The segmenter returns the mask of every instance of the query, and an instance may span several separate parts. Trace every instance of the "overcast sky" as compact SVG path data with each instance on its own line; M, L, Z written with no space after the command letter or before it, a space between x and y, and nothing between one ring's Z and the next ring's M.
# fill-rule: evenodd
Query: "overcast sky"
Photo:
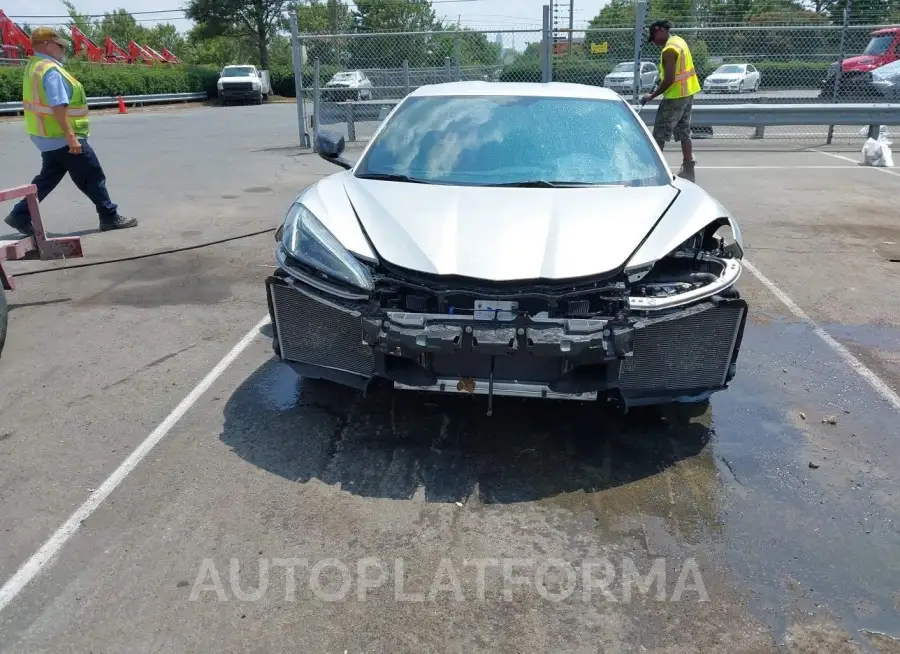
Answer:
M512 29L541 28L542 7L549 0L433 0L433 6L440 16L449 21L459 21L462 26L474 29ZM66 14L65 6L58 0L0 0L0 7L17 22L27 22L31 24L62 22ZM179 9L183 7L183 0L73 0L80 13L99 14L121 8L134 12L146 12ZM583 26L606 4L606 0L575 0L574 18L576 27ZM182 30L188 27L190 23L179 12L136 15L143 24L150 25L161 20L174 23ZM557 13L562 18L560 27L565 27L568 20L568 1L564 0ZM53 18L18 18L24 16L57 17Z

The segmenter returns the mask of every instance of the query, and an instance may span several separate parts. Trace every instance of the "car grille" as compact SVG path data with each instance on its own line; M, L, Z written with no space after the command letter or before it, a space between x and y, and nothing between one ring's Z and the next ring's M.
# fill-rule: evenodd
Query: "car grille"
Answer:
M248 82L241 82L239 83L224 83L223 87L225 91L240 92L247 92L252 90L252 83Z
M371 348L362 342L362 330L359 318L312 299L287 285L275 282L269 285L274 313L280 353L285 360L312 365L319 365L367 376L372 374L374 367L374 356Z
M742 301L721 305L686 317L653 324L636 332L633 356L624 360L621 371L620 388L624 394L655 391L663 393L723 388L747 307ZM272 305L280 354L283 359L304 364L317 365L367 376L374 373L374 355L372 349L363 343L360 319L310 298L283 282L275 281L268 285ZM550 382L560 373L557 360L537 361L515 358L497 362L495 378ZM487 377L490 361L477 357L435 356L435 371L451 376L464 370L470 375L477 372Z
M724 386L739 330L742 324L745 306L742 302L717 307L682 318L654 324L637 331L633 356L625 359L619 384L622 391L637 390L677 391L704 388L718 388Z

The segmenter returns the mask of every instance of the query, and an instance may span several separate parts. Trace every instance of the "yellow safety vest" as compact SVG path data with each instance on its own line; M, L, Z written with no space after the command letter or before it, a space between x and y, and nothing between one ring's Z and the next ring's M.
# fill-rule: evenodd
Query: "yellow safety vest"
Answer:
M44 76L51 70L58 70L73 89L68 108L68 114L72 128L77 137L86 138L89 134L89 124L87 98L82 84L56 62L42 57L31 57L26 67L23 82L23 105L26 133L33 136L53 138L65 138L65 132L54 116L43 85Z
M663 97L667 99L675 99L687 97L700 92L701 87L694 68L691 52L685 40L678 36L671 35L662 49L660 56L659 72L661 83L664 78L663 54L670 49L675 50L677 56L674 83L664 92Z

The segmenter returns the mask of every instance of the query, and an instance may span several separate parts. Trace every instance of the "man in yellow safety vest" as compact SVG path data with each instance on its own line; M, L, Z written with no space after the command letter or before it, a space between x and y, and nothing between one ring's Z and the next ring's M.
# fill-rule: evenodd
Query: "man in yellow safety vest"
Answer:
M52 27L36 27L30 37L35 56L30 57L25 68L23 83L23 110L25 118L25 131L41 153L43 167L32 182L37 188L40 202L69 174L74 183L96 205L101 231L134 227L138 221L120 216L117 205L112 202L106 187L106 176L97 156L88 142L89 130L88 105L84 88L63 66L70 41ZM33 235L33 229L26 201L22 199L4 221L10 226L26 235Z
M691 137L691 116L693 97L701 88L694 66L691 53L687 43L683 38L670 34L671 24L666 20L658 20L650 26L648 41L662 48L659 66L660 78L653 93L645 95L641 98L641 105L659 96L664 96L657 110L653 132L654 139L662 150L667 141L673 139L680 142L683 156L683 163L678 175L693 182L695 178L695 162L693 157Z

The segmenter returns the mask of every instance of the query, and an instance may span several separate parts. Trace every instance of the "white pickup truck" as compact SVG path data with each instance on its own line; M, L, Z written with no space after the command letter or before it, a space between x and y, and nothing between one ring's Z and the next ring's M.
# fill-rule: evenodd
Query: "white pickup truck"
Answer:
M219 104L226 105L231 101L251 101L261 105L272 94L269 71L260 70L252 65L229 65L222 69L217 85Z

